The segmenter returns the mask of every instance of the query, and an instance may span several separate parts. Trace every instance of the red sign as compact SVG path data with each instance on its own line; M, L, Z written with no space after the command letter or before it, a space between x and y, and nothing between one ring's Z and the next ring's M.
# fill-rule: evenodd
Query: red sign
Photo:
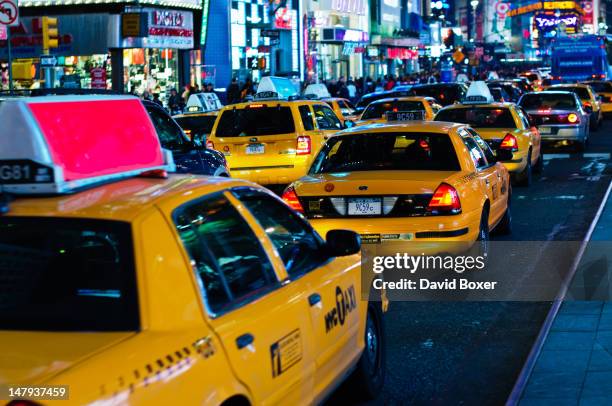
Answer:
M401 60L410 59L418 59L418 51L410 49L404 48L387 48L387 58L392 59L403 59Z
M106 69L99 67L91 69L90 73L91 81L91 89L107 89L107 84L106 82L107 78Z

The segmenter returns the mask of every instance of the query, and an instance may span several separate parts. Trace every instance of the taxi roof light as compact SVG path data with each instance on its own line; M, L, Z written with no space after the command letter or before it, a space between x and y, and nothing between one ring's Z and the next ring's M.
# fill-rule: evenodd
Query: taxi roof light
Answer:
M450 212L453 214L457 214L461 212L461 202L457 190L452 186L446 183L441 183L436 189L432 197L428 206L428 212Z
M285 190L282 195L282 200L290 207L294 210L303 214L304 212L303 208L301 204L293 186L288 186Z
M494 98L487 84L483 81L475 81L470 84L470 86L462 103L465 104L489 104L494 102Z
M50 96L42 98L25 98L5 101L0 107L0 122L7 124L0 128L0 169L2 173L0 184L2 192L16 194L59 194L75 192L84 188L157 171L176 171L171 152L162 148L154 127L143 105L135 96ZM120 116L124 117L120 124L107 117Z

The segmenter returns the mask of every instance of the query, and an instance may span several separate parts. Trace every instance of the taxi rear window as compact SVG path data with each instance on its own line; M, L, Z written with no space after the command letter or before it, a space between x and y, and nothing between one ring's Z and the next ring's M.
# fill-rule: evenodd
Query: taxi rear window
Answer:
M0 330L89 331L137 331L139 327L139 317L131 229L128 223L100 220L22 217L0 217Z
M475 128L518 128L509 108L489 107L476 107L474 108L457 108L442 110L436 115L435 120L468 124Z
M608 82L591 82L588 84L592 87L594 91L599 92L605 92L612 93L612 84Z
M325 145L317 157L312 167L311 174L362 171L404 170L460 171L460 165L453 145L448 134L417 133L366 133L332 137Z
M418 101L394 101L392 102L384 102L370 104L364 112L362 119L375 119L382 118L387 112L392 111L424 111L425 107L422 102Z
M224 111L221 116L215 132L216 137L223 137L260 136L286 134L295 132L295 127L291 109L286 106L269 106L265 105L256 107L252 105L242 109L229 109Z
M181 128L195 134L210 134L214 125L217 116L186 116L184 117L176 117L175 119L177 123L181 126Z
M543 109L577 109L576 101L573 95L569 93L540 93L536 94L528 94L523 96L518 104L526 110Z
M580 99L586 100L590 99L590 94L587 88L583 87L559 87L555 88L554 86L550 89L553 90L562 90L574 92L576 94L577 94Z

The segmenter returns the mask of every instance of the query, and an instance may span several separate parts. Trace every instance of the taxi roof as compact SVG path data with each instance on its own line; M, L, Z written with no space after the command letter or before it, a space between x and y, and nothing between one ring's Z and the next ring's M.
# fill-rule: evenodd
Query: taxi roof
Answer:
M43 197L32 197L28 196L18 197L9 203L8 216L67 217L123 221L130 222L156 204L166 199L181 195L188 194L197 189L198 194L210 193L234 186L247 186L252 184L236 179L178 174L170 174L167 179L151 178L133 178L105 184L72 194Z
M582 87L586 88L590 86L590 84L582 83L565 83L561 84L554 84L547 87L547 89L552 88L558 88L577 87Z
M494 108L511 108L515 103L504 102L480 103L472 103L466 102L464 103L453 104L442 108L445 110L463 108L469 108L471 109L480 107L489 108L493 107Z
M413 121L409 122L395 122L377 123L354 127L337 132L332 136L352 134L388 132L422 132L446 134L452 130L467 126L466 124L438 121Z
M236 109L243 109L253 104L258 105L263 104L269 107L284 106L289 106L297 104L301 105L308 104L312 104L327 105L326 101L315 99L294 99L290 100L282 99L263 99L259 100L255 100L228 105L224 106L220 111L224 111Z
M373 101L371 104L376 104L392 102L397 101L427 101L428 97L422 96L398 96L396 97L388 97L386 98Z

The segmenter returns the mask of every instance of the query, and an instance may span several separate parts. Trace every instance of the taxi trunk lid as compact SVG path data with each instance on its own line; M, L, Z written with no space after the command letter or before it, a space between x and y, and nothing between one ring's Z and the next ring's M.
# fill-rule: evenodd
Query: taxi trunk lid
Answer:
M307 216L313 218L326 218L356 216L378 216L401 217L421 216L426 214L428 205L437 187L443 182L451 184L458 173L453 171L375 171L369 172L335 173L320 174L304 178L296 184L296 191ZM364 203L366 207L361 210L355 205Z
M237 170L253 168L272 167L292 167L295 161L298 137L295 132L287 134L254 136L225 137L219 139L218 145L213 146L225 155L230 167Z
M4 349L0 353L0 383L5 383L27 385L47 382L55 376L98 353L107 349L135 335L133 332L118 333L48 332L2 331L0 335L0 348Z

